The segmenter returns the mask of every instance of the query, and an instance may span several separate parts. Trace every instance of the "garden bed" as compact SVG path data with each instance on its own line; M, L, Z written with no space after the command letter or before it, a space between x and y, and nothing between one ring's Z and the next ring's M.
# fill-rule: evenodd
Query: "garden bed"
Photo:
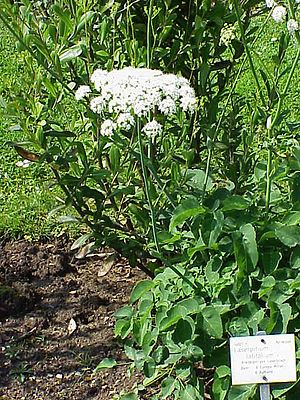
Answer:
M77 260L74 252L70 251L70 244L66 238L60 238L51 243L44 242L34 243L23 240L12 243L6 241L0 245L0 370L0 400L31 399L51 400L60 399L111 399L124 388L127 392L140 379L135 373L130 380L127 373L129 365L125 355L114 338L114 311L127 304L130 292L137 281L146 277L138 269L132 269L124 259L115 259L106 275L103 266L110 252L104 252L92 257ZM110 370L93 373L94 369L104 357L116 359L120 365Z

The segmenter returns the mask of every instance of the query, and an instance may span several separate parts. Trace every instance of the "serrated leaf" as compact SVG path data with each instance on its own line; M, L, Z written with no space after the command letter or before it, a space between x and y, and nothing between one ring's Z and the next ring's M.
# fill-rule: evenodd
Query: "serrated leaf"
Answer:
M139 282L138 282L134 288L131 294L129 302L132 303L136 302L139 298L143 296L143 294L144 294L150 290L155 286L155 282L154 282L150 280L143 280Z

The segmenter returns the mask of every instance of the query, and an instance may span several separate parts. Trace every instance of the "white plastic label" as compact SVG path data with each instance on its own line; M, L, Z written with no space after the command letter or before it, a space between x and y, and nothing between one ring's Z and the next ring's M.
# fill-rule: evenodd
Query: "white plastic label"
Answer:
M230 354L231 362L232 384L234 385L271 383L290 382L296 381L296 366L295 343L294 334L281 334L279 335L264 335L244 337L234 337L230 338Z

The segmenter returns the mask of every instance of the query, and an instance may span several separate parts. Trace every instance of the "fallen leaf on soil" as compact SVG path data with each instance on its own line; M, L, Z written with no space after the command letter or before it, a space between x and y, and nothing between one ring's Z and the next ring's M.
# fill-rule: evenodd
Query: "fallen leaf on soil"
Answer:
M114 254L109 255L105 261L104 260L103 264L100 268L98 272L98 277L102 277L106 275L111 269L118 257L117 253L112 253Z
M77 328L77 326L76 322L72 317L71 320L69 322L68 327L68 331L69 335L72 335Z

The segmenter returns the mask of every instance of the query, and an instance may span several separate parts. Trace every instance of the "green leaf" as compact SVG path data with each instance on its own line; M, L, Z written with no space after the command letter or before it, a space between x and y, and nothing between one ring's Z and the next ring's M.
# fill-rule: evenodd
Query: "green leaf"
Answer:
M61 216L57 217L58 222L63 223L81 223L81 220L75 217L71 216L70 216L64 215L66 216Z
M130 306L125 306L114 313L114 316L116 319L121 318L131 318L134 314L135 310Z
M291 255L291 258L290 263L292 268L295 269L300 269L300 247L296 247L293 251Z
M295 245L300 244L300 227L298 226L284 226L280 227L275 230L276 235L281 242L287 246L292 247L297 246Z
M221 318L219 312L212 306L208 306L204 308L203 309L200 315L202 316L203 320L203 328L208 334L209 335L215 338L222 338L223 332L223 327Z
M250 385L252 386L247 385L243 385L241 386L232 386L229 392L228 396L228 400L252 400L253 397L256 392L258 386L254 385Z
M161 391L162 397L160 398L164 399L171 395L175 388L175 379L172 377L168 377L164 379L161 384Z
M162 319L159 327L161 332L167 329L178 322L182 317L186 316L187 312L185 308L181 306L177 305L176 305L167 313L167 317L166 317Z
M249 332L247 324L247 322L244 318L238 317L234 317L230 322L228 329L229 333L230 331L231 336L249 336Z
M114 174L117 172L118 172L120 165L120 151L118 147L114 145L113 145L110 147L109 158L111 166L111 169Z
M249 202L247 200L240 196L230 196L232 197L228 197L224 200L222 210L225 211L240 210L244 210L249 206Z
M231 372L229 367L224 365L220 365L216 370L214 376L214 380L212 388L213 393L214 397L212 397L216 400L223 400L225 399L227 394L230 387L230 378Z
M156 283L154 281L148 280L143 280L139 282L138 282L134 288L131 294L129 302L132 303L136 302L141 296L150 290L154 287Z
M171 231L177 226L183 223L188 219L192 217L194 217L205 212L205 210L197 201L193 200L184 200L183 203L174 210L174 213L171 219L170 224L169 230Z
M173 340L175 344L182 343L192 339L194 334L195 328L195 322L190 317L186 317L186 319L180 319L177 323L176 328L172 336Z
M70 131L57 131L51 130L53 131L48 131L44 132L46 136L62 138L63 137L76 137L75 133L74 133Z
M262 255L262 263L265 273L269 275L273 273L277 268L281 259L282 259L282 255L280 251L275 249L270 249L272 250L266 250Z
M291 314L291 307L288 303L281 304L271 303L270 301L269 305L270 309L270 316L268 324L266 328L266 332L269 334L270 333L286 333L287 331L287 327Z
M87 23L91 20L96 13L92 11L88 11L81 17L79 23L77 27L77 32L78 32L83 28L84 28Z
M252 225L250 224L246 224L241 227L240 230L243 234L243 238L242 238L245 251L245 252L247 256L247 264L251 267L247 267L247 270L250 272L254 271L258 261L258 253L256 239L256 234L254 229Z
M81 162L84 167L87 168L88 166L87 155L84 146L82 142L77 141L76 144L77 152L79 156Z
M190 384L187 384L185 388L180 391L180 395L179 396L180 400L199 400L203 398L201 394L199 393L195 387Z
M71 249L72 250L74 250L80 247L81 247L90 239L92 235L89 233L88 233L81 236L72 244Z
M97 366L94 370L94 372L97 372L101 370L115 367L117 364L116 360L107 358L104 358Z
M139 396L133 392L128 393L123 395L122 394L120 400L139 400Z
M79 57L82 53L82 48L81 44L77 44L73 46L66 50L61 53L59 58L61 62L67 62L72 60L75 58Z

